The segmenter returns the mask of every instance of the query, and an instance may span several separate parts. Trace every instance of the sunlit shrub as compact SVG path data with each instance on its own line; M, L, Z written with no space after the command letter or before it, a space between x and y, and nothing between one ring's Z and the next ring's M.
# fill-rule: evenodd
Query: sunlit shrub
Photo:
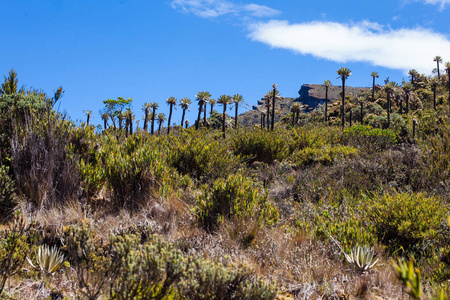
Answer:
M352 158L357 154L358 150L355 148L348 146L343 146L339 145L337 146L328 146L321 148L305 148L296 152L292 155L292 159L295 164L300 166L304 166L309 165L315 163L320 163L326 165L331 165L336 159L341 158Z
M367 214L367 221L375 226L377 234L381 241L394 251L401 247L407 250L411 250L413 246L423 242L434 243L438 241L440 226L446 212L446 207L441 200L433 196L427 196L422 193L396 193L392 194L385 194L381 196L366 197L367 202L364 206L364 209Z
M200 223L208 229L214 229L221 221L224 217L230 219L234 217L239 219L248 218L254 218L259 219L261 223L274 224L278 219L278 213L276 207L271 205L266 194L261 193L253 184L251 180L239 174L235 175L231 175L226 179L219 179L214 182L211 190L204 188L203 192L199 195L197 200L198 204L197 212Z
M371 126L357 125L345 129L343 134L345 142L351 145L362 147L364 150L372 152L385 150L395 144L397 140L395 133L387 129L372 128Z

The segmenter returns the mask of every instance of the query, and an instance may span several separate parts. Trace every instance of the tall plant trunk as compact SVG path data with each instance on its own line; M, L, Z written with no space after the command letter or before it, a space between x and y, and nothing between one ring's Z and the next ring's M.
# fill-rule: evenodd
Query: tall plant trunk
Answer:
M127 116L125 119L125 127L126 137L128 137L129 131L129 120Z
M276 94L276 90L274 87L273 91L272 102L272 118L271 131L275 130L274 129L275 117L275 102Z
M202 99L199 103L199 107L198 116L196 124L196 130L200 129L199 128L199 126L201 118L201 113L203 106L203 102Z
M360 124L363 125L363 103L361 100L360 107Z
M87 122L86 123L88 128L90 120L90 116L88 113L87 118Z
M159 137L161 134L161 132L162 122L159 123L158 132Z
M152 136L154 134L154 130L155 118L156 108L153 108L152 117L151 132Z
M148 131L148 116L149 112L147 108L145 109L144 124L143 131L146 132Z
M235 106L235 129L237 129L238 125L238 103L236 103Z
M226 108L226 103L224 103L223 106L223 112L222 127L223 135L224 139L226 137L225 134L225 122L226 124L225 120Z
M372 96L372 102L376 101L374 99L375 85L375 76L373 76L373 81Z
M210 115L211 116L213 112L213 110L214 104L210 103L211 108Z
M203 118L203 122L205 127L207 126L207 121L206 117L207 107L207 103L205 100L204 107L203 113L204 112Z
M186 109L183 109L182 118L181 122L181 126L179 127L183 128L184 121L185 115L185 113Z
M351 128L352 124L352 110L350 110L350 123L349 125Z
M342 78L342 106L341 110L342 114L342 127L344 130L345 126L345 78Z
M387 99L388 105L387 112L388 124L388 128L390 128L390 117L391 103L390 94L388 93Z
M104 123L104 128L106 131L107 127L107 121L105 118Z
M437 69L438 77L440 80L440 73L439 62L437 59Z
M129 117L129 130L131 136L133 133L133 121L132 114L130 114Z
M168 121L168 128L167 133L169 136L170 131L170 127L172 114L173 110L173 104L170 104L170 109Z
M326 86L326 92L325 107L325 122L329 121L328 120L327 114L328 108L328 86Z
M270 128L270 103L268 103L267 110L266 118L267 130L271 129ZM269 101L269 100L270 99L266 100Z
M292 127L294 127L295 123L295 117L296 113L294 112L292 112Z

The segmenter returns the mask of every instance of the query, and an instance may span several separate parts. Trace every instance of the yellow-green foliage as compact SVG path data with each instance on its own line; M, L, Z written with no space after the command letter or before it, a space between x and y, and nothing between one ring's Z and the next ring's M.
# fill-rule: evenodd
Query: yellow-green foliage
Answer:
M379 196L368 197L366 205L363 208L367 214L367 221L374 225L377 231L378 236L394 251L401 247L407 250L418 243L427 242L437 242L439 235L440 226L443 220L447 209L440 199L433 196L427 196L422 193L395 193L393 194L386 194Z
M250 158L254 161L264 162L270 164L276 160L280 161L287 157L289 153L288 150L288 146L286 140L286 132L281 130L271 131L262 130L257 128L247 130L245 129L238 132L233 136L231 148L234 153L245 158Z
M219 178L223 178L236 171L239 166L239 161L229 150L226 144L221 138L220 134L213 134L202 131L196 131L188 130L180 132L178 136L171 136L169 140L165 140L164 143L169 150L168 163L182 174L188 175L195 179L205 182Z
M9 228L5 229L0 232L0 293L1 295L7 279L21 270L25 260L30 250L30 246L27 242L27 239L30 228L30 226L26 224L22 216L18 212Z
M10 216L15 206L17 201L16 196L14 192L15 188L14 181L10 178L9 174L9 168L5 166L0 166L0 219L6 219Z
M264 223L271 225L277 222L278 218L278 212L275 206L270 203L266 194L261 192L254 185L251 179L245 177L240 174L235 175L231 175L226 179L219 179L214 182L210 191L206 186L197 199L198 205L197 212L200 222L207 228L212 229L218 225L223 218L236 218L240 219L251 218L256 218L260 220L261 224Z
M420 270L414 266L414 263L411 259L408 263L401 259L399 259L397 264L394 261L393 266L394 270L397 277L404 287L406 287L406 292L414 299L422 299L422 291Z
M326 146L322 148L312 148L308 147L300 150L296 152L292 155L292 159L295 164L300 166L304 166L309 165L315 163L320 163L326 165L331 165L336 159L341 158L350 158L355 157L358 151L356 148L349 146L335 145L337 146Z
M313 229L312 234L325 239L328 239L330 235L338 241L342 246L344 251L348 253L357 245L368 244L372 245L376 243L377 239L373 226L363 224L358 218L354 217L342 220L337 219L335 220L330 217L327 211L324 211L321 215L317 216L315 221L315 225Z
M361 147L367 151L373 152L377 151L381 151L395 144L397 140L395 133L388 129L373 128L370 126L360 125L357 125L344 129L343 138L344 136L344 142L354 146Z

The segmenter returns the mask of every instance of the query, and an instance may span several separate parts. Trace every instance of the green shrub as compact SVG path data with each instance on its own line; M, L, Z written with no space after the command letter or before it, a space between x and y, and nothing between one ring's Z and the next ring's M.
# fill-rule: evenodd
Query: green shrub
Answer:
M236 171L239 167L239 162L237 158L233 156L219 134L209 134L202 130L198 131L187 130L179 133L177 136L172 136L170 140L164 141L169 151L168 160L169 165L175 168L180 174L187 175L202 182L207 182L219 178L223 178Z
M416 245L420 243L436 243L439 236L439 232L441 224L447 211L441 200L433 196L427 196L422 193L394 193L393 195L387 194L380 196L368 197L364 209L367 214L367 221L375 226L378 237L388 246L390 250L396 250L401 247L406 250L410 250Z
M315 163L320 163L326 165L331 165L336 159L341 158L349 158L353 157L357 154L358 150L355 148L348 146L344 146L339 145L335 146L326 146L322 148L312 148L308 147L303 149L296 152L292 155L292 159L295 164L300 166L304 166L309 165Z
M271 225L277 222L278 218L278 213L276 207L272 206L269 202L266 194L260 193L259 189L254 187L252 180L244 177L240 174L235 175L231 175L225 180L220 178L214 182L211 191L205 187L203 191L197 198L198 205L197 212L200 221L207 229L214 229L225 218L230 219L235 217L239 219L252 218L256 218L260 220L261 224L264 223Z
M180 288L181 294L181 299L197 300L204 299L215 299L219 300L238 299L250 299L254 300L275 299L277 292L277 288L270 282L258 277L255 278L254 274L242 266L233 266L225 267L219 264L204 260L196 260L191 263L187 273L186 278L182 283Z
M247 130L241 130L233 136L231 148L234 154L248 159L252 162L256 161L271 164L276 160L280 161L288 156L288 149L286 140L280 130L275 131L273 132L254 128Z
M5 220L10 216L16 205L17 201L15 193L14 194L15 188L14 182L9 176L9 168L5 166L0 166L0 213L1 219Z
M370 126L360 125L357 125L344 129L343 138L346 143L360 147L370 152L375 151L381 151L386 149L390 147L396 143L397 139L395 133L390 130L386 129L373 128Z

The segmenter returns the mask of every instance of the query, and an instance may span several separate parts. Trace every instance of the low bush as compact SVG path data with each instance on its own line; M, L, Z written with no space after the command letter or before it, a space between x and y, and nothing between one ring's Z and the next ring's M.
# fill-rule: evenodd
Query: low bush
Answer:
M309 165L314 163L318 163L326 165L331 165L336 159L341 158L350 158L355 157L358 151L355 147L336 145L338 146L326 146L322 148L312 148L308 147L303 149L296 152L291 156L294 163L299 166L304 166Z
M380 196L366 197L363 208L367 215L367 221L375 227L378 237L392 252L402 248L407 251L419 244L433 244L438 242L441 226L447 209L440 199L433 196L427 196L422 193L396 193L392 194L385 194Z
M266 194L262 193L254 185L251 179L246 178L240 174L235 175L231 175L226 179L219 179L214 182L211 191L205 187L202 193L198 196L197 200L198 204L197 213L200 222L206 228L211 230L221 223L224 218L230 219L235 218L241 219L252 218L258 219L261 224L265 223L271 225L277 222L278 218L278 212L275 206L271 205Z
M359 147L360 147L367 151L374 152L381 151L386 149L392 146L396 143L397 139L395 133L390 130L386 129L373 128L370 126L356 125L351 127L344 129L343 138L345 143Z
M0 166L0 215L1 221L8 219L15 207L17 203L17 199L15 193L15 188L14 181L10 178L9 173L9 168L5 166Z

